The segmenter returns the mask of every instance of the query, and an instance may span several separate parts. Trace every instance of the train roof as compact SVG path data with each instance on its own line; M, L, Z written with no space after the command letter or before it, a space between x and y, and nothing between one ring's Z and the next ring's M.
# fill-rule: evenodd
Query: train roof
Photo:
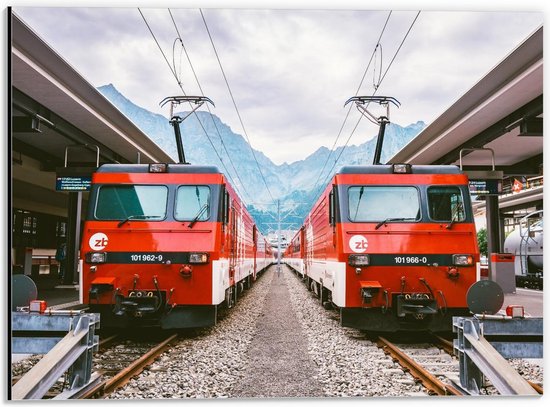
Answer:
M335 175L342 174L393 174L391 163L390 165L355 165L343 166ZM462 174L462 171L456 165L411 165L411 174Z
M149 173L149 164L102 164L97 170L97 172L106 173ZM221 173L217 166L179 164L168 164L166 173L198 173L200 174Z

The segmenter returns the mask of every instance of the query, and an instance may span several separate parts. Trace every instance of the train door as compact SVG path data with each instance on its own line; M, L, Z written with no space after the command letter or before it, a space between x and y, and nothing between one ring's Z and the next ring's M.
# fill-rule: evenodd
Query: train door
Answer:
M230 200L230 210L229 235L229 240L230 252L229 259L230 281L230 285L234 285L235 272L237 264L237 245L238 241L237 236L237 221L236 210L234 204L232 200Z
M299 245L297 249L299 253L294 253L293 256L296 260L296 266L299 267L299 271L303 279L305 276L305 230L303 225L299 231Z
M336 188L333 184L333 188L329 195L329 223L331 227L332 235L332 239L333 247L336 247L336 219L337 201Z
M252 277L254 282L256 280L256 276L258 264L257 259L257 229L256 225L253 225L252 237L253 239L253 275Z
M304 251L303 255L304 261L304 271L305 275L311 275L311 270L313 258L313 242L314 238L313 233L313 227L310 219L308 219L306 229L304 235L305 236L304 243Z
M229 194L226 189L224 184L222 188L221 199L221 206L222 210L221 217L222 222L221 247L221 253L225 259L228 255L230 247L229 242L229 200L230 202Z

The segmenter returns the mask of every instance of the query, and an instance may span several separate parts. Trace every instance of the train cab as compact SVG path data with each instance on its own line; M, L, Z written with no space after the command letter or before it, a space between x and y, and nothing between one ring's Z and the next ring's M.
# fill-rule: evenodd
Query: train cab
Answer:
M81 248L84 300L93 312L102 312L102 325L160 325L163 329L214 325L217 317L217 307L224 303L230 307L234 304L239 287L249 286L256 275L256 242L259 237L251 217L233 189L216 167L178 164L105 164L94 174Z
M455 166L374 165L370 166L345 166L337 173L313 208L304 225L304 271L313 290L320 296L340 309L342 325L376 331L420 330L451 331L453 315L468 315L466 296L467 290L477 279L476 266L479 260L476 231L471 206L467 177Z

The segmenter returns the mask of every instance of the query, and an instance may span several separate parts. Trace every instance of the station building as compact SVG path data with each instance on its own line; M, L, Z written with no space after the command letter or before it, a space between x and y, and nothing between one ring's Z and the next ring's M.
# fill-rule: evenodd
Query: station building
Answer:
M175 162L172 158L117 109L26 24L14 12L8 16L11 45L8 56L11 77L8 152L10 163L8 176L11 229L11 265L14 273L22 273L36 277L41 274L58 273L58 262L55 258L61 244L66 243L67 270L78 270L78 238L87 201L86 183L94 170L103 163L130 163ZM74 273L65 273L64 283L71 284L78 281Z

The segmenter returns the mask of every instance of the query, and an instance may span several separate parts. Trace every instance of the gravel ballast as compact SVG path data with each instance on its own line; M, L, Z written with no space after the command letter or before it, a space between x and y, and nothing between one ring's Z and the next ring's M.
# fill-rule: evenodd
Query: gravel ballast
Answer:
M273 276L269 293L256 327L256 334L247 353L248 363L243 379L233 393L232 397L323 397L323 388L316 378L317 369L308 352L307 340L296 317L296 313L290 301L290 297L284 272L276 273L276 266L272 269Z

